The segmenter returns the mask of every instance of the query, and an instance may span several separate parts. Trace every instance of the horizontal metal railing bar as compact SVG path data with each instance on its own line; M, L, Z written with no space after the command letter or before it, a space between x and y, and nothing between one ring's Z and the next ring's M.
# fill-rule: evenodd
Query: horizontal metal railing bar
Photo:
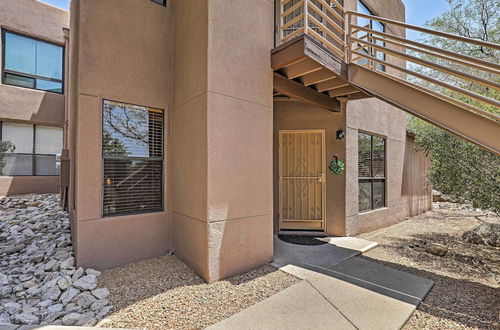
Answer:
M392 24L398 26L403 27L422 32L446 38L473 44L484 47L491 48L496 50L500 50L500 45L498 44L483 41L464 37L449 33L432 30L409 24L377 16L369 15L352 11L347 11L346 14L349 15L362 17L385 23Z
M384 72L377 72L380 74L394 80L411 87L432 95L436 97L444 100L448 102L467 109L473 112L475 112L496 122L500 122L500 117L492 113L476 107L470 104L461 101L457 99L443 94L411 82L395 76Z
M411 46L405 45L399 42L378 37L372 36L371 38L378 41L382 41L386 43L392 44L396 46L408 49L413 51L418 52L439 58L448 61L457 63L461 65L472 67L478 70L485 71L495 74L500 74L500 71L487 67L452 57L440 54L430 51Z
M414 41L401 37L378 31L365 27L358 26L353 24L352 27L353 27L371 34L376 35L382 36L386 38L395 40L415 46L436 52L441 53L445 55L451 56L473 63L488 67L493 70L495 70L498 75L500 71L500 65L490 62L479 59L469 56L457 53L440 48L421 43Z
M422 65L465 80L474 82L483 86L493 88L500 91L500 84L471 75L460 71L437 64L411 55L382 46L371 42L362 40L357 38L352 38L353 41L370 46L372 48L380 50L385 53Z
M465 95L488 104L498 107L500 107L500 102L464 89L429 77L410 70L403 68L398 65L385 61L379 59L374 57L369 54L365 54L355 51L351 52L359 56L378 63L382 64L418 78L428 81L435 84Z
M285 24L281 27L282 30L286 30L287 29L292 25L298 22L302 19L303 19L304 15L303 14L299 14L301 15L298 15L290 21Z
M285 36L281 39L282 43L283 43L295 37L296 36L301 35L299 34L304 33L305 29L304 27L300 27L302 28L298 28L297 30L290 34L286 36Z
M314 12L315 12L328 22L333 28L344 35L345 32L343 28L332 19L329 17L316 6L314 5L313 5L309 7L312 8ZM308 13L309 16L308 17L316 20L318 20ZM325 29L331 30L329 28L325 26Z
M333 32L319 21L315 18L313 16L309 15L309 20L313 22L314 24L318 26L320 30L324 31L326 33L337 42L343 46L345 46L345 43L343 39L342 39Z
M302 7L303 5L303 1L307 1L306 0L302 0L300 1L285 11L280 15L281 17L282 18L287 16L291 14L296 10Z
M328 48L336 53L342 58L346 57L345 56L345 51L342 49L340 49L313 30L311 29L310 28L308 34L312 35L314 37L328 46Z
M335 11L335 10L323 0L316 0L321 4L322 4L324 8L340 21L343 23L344 21L344 16ZM308 0L304 0L307 1L308 1L309 4L312 4L312 6L317 7L315 4ZM343 9L344 8L340 6L340 8L341 8Z
M330 0L330 2L331 2L344 13L346 12L346 9L336 0Z

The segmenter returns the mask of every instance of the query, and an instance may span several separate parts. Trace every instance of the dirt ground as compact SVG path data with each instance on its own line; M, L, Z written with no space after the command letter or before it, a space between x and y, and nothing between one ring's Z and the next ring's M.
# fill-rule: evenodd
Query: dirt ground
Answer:
M265 266L244 274L211 284L207 284L192 271L188 266L175 256L167 256L154 259L143 261L103 272L100 279L100 285L108 288L111 293L109 298L114 308L110 315L97 326L118 328L177 329L187 329L202 328L219 322L275 294L300 281L301 280L269 266Z
M380 246L364 254L365 258L435 281L435 286L403 329L500 329L500 301L500 248L466 243L461 238L463 233L478 226L483 222L499 222L497 217L463 205L448 203L434 203L434 210L392 226L361 235L358 237L378 242ZM424 251L424 245L432 242L444 244L450 249L444 257L435 256Z

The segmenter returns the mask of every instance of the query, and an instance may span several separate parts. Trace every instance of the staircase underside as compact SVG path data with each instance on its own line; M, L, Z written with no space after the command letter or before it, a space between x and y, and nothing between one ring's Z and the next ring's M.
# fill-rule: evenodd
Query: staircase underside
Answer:
M338 97L342 97L346 100L351 100L370 97L360 89L354 86L348 82L348 67L344 60L337 57L308 35L302 35L274 49L271 58L274 75L274 97L286 96L295 99L336 112L342 111Z
M274 92L275 98L284 97L295 99L332 111L338 112L342 110L341 105L347 101L371 97L375 97L404 111L422 119L458 136L468 140L493 153L500 155L500 123L496 121L449 102L439 97L377 72L372 71L355 64L347 64L344 60L337 57L308 35L302 35L272 50L272 68L274 72Z
M496 154L500 154L500 123L451 103L425 92L375 72L354 64L349 64L349 82L361 87L375 97L400 109L435 125L451 133L468 140L489 151Z

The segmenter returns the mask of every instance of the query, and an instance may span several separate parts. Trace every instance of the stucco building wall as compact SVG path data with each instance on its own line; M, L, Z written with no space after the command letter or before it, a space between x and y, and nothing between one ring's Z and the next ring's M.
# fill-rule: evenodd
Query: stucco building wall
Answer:
M270 52L273 45L273 2L267 0L245 1L215 1L197 0L174 2L175 22L175 78L173 116L173 191L173 214L174 244L176 253L195 269L209 282L251 269L272 260L272 82L272 72L269 64Z
M70 60L71 64L69 98L70 140L72 175L69 201L72 221L73 240L76 250L76 263L81 266L102 269L161 255L172 249L169 184L169 171L164 171L164 211L154 213L103 218L103 197L102 122L102 105L104 99L157 108L164 110L165 129L164 162L166 169L170 160L169 153L169 94L172 78L170 50L171 46L171 10L150 1L122 0L92 1L86 0L73 0L71 10Z
M35 0L1 0L0 5L0 25L3 30L14 32L64 46L65 42L63 28L69 28L69 12L60 9ZM0 121L42 125L46 126L63 127L65 120L65 112L64 108L65 100L65 95L1 84L0 78ZM59 176L46 177L24 176L0 176L0 196L30 193L40 193L57 192L59 188ZM0 55L2 51L3 43L0 43ZM0 67L3 67L1 55L0 57Z

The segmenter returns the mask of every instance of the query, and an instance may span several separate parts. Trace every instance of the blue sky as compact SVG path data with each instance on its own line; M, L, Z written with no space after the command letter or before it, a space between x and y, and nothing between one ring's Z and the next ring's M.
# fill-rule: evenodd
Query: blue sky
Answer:
M406 6L407 23L422 26L424 25L426 21L438 16L442 13L449 8L449 6L446 0L403 0ZM42 1L67 10L69 6L69 0L40 0ZM408 36L412 38L418 37L418 33L414 33L411 31L409 31Z
M68 10L69 8L69 0L39 0L41 1L52 5L63 9Z
M438 16L450 8L448 2L445 0L403 0L406 7L406 19L408 24L422 26L429 20L433 18ZM418 32L408 31L408 38L414 39L418 36Z

